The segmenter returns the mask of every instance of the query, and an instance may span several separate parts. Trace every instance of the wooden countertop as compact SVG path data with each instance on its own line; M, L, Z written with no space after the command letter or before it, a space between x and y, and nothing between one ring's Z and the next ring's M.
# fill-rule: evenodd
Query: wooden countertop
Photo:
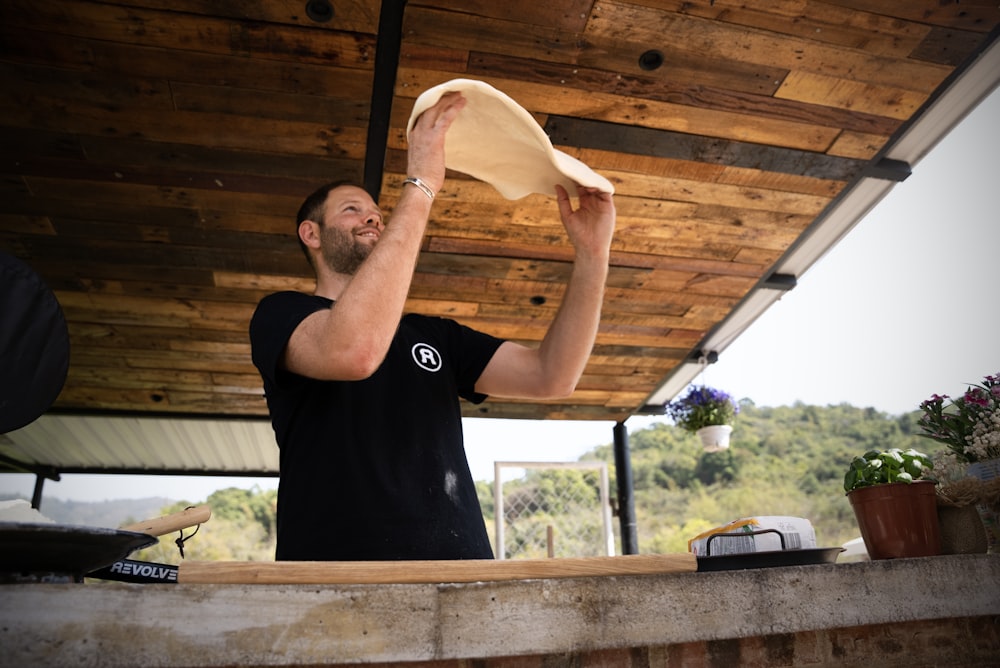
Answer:
M677 665L723 665L708 655L725 658L725 665L833 665L849 659L862 666L874 651L884 667L929 662L938 665L986 665L1000 653L1000 555L956 555L915 559L712 572L677 572L519 579L486 582L390 584L128 584L112 583L0 585L0 666L246 666L426 662L438 668L459 668L472 658L486 668L510 664L510 657L542 657L521 665L632 664L637 656L652 666L698 651L702 659L677 659ZM753 651L772 657L751 662ZM782 664L773 659L780 654L790 661Z
M178 583L192 584L418 584L486 582L548 578L593 577L623 575L649 575L697 571L697 559L692 553L677 554L545 559L420 561L320 562L184 562L178 568Z

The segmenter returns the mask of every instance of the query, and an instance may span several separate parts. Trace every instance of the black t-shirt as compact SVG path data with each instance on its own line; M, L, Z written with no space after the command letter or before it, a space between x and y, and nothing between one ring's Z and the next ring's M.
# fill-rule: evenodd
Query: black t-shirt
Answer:
M487 397L474 392L474 384L502 341L447 319L405 314L382 366L370 377L361 381L318 381L278 369L278 362L294 329L309 314L333 304L328 298L283 291L263 298L250 323L253 362L260 372L280 454L276 557L280 560L359 560L493 558L492 552L464 449L459 396L478 404Z

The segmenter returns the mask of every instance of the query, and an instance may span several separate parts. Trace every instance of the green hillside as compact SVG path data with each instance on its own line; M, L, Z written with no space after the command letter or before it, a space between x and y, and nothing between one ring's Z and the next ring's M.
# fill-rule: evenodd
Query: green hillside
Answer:
M931 454L942 447L916 434L916 413L895 417L877 411L845 405L822 407L802 405L761 409L744 399L729 449L719 453L704 453L696 436L663 422L629 435L633 477L639 553L667 553L688 551L688 540L705 530L747 516L780 515L803 517L813 522L819 547L837 546L859 535L853 512L843 490L843 477L851 458L872 448L913 447ZM553 483L555 479L576 476L597 489L593 474L552 470L529 472L524 479L504 484L505 499ZM583 455L580 460L606 461L613 472L614 458L611 443ZM489 524L493 522L492 488L483 482L479 492ZM546 509L539 509L540 521L548 521ZM619 551L618 522L614 526ZM612 490L616 488L612 472Z
M939 446L917 435L915 414L894 418L874 410L842 405L822 408L802 405L774 408L757 408L743 401L729 450L719 453L702 453L696 437L664 424L632 435L631 444L640 552L673 552L687 550L687 540L704 529L750 515L788 515L807 518L814 524L819 546L835 546L858 536L857 524L842 487L845 470L853 457L873 448L913 447L926 452Z

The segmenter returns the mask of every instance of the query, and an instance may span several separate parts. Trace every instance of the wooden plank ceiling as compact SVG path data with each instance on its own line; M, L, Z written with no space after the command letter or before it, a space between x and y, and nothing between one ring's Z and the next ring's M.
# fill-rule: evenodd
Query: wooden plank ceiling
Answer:
M994 39L1000 16L996 1L771 0L767 2L651 0L458 0L418 1L334 0L329 21L310 20L305 0L4 0L0 5L0 124L3 160L0 247L33 267L55 292L65 313L71 338L71 365L54 411L224 417L266 415L260 380L250 362L247 325L257 299L278 288L311 289L310 273L294 239L293 217L302 197L326 180L362 179L384 166L379 203L391 212L404 176L406 122L415 96L430 86L458 77L483 79L511 96L537 117L556 145L615 182L619 217L604 315L594 354L576 393L565 403L488 402L467 415L536 418L622 420L639 410L659 384L768 273L773 265L962 63ZM489 185L452 173L436 204L408 306L416 311L447 316L512 340L538 342L559 303L571 256L550 197L505 201ZM378 101L377 77L390 76L391 106ZM390 27L398 14L402 38L395 44Z

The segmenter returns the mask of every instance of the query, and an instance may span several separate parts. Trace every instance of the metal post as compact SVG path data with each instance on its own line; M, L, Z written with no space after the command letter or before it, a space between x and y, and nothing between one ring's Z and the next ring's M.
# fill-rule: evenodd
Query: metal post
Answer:
M502 488L501 462L494 462L494 500L495 530L495 555L497 559L502 560L506 559L505 540L505 529L504 525L505 519L504 500Z
M36 473L36 480L32 496L31 507L36 510L40 510L40 503L41 505L43 487L45 480L45 476L40 473Z
M383 0L381 5L373 75L373 84L364 168L364 187L377 203L381 193L386 149L391 119L392 103L396 80L401 46L403 18L407 0Z
M607 556L615 556L615 544L612 526L612 512L609 487L610 489L608 468L607 464L602 462L600 469L600 482L601 504L602 520L605 537L605 551Z
M613 429L617 487L617 493L622 544L622 551L623 555L638 554L637 535L637 529L634 506L634 494L628 435L624 422L617 422Z

